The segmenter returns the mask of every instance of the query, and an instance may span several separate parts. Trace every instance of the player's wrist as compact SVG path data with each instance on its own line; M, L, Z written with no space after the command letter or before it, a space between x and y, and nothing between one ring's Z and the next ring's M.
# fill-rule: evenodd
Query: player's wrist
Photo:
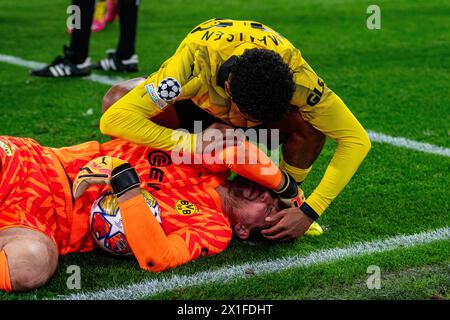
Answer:
M295 179L283 170L281 170L283 178L282 180L283 182L282 184L278 189L273 191L282 199L291 199L297 197L298 193L298 187L296 182Z
M131 190L124 192L121 196L116 199L118 199L118 203L121 205L125 203L129 200L135 199L137 197L142 196L142 190L139 188L132 188Z
M299 208L302 213L306 215L314 221L316 221L319 217L319 216L314 209L305 202L303 202L301 206Z
M140 186L140 181L136 171L129 163L125 163L113 169L110 182L111 184L111 188L118 198L127 192Z

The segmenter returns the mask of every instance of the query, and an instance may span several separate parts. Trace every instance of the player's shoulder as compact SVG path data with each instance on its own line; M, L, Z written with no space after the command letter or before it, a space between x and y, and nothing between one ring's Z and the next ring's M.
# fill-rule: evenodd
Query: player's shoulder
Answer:
M144 156L148 151L152 150L151 148L121 139L115 139L115 138L110 141L104 143L100 145L100 150L98 151L102 154L120 158L129 161L133 158L139 158Z
M244 20L220 19L215 18L204 22L194 27L186 37L183 42L189 45L196 45L206 47L211 50L218 50L222 51L231 50L245 44L245 47L252 46L258 48L263 48L275 51L279 53L295 49L291 42L275 30L262 23L256 21Z

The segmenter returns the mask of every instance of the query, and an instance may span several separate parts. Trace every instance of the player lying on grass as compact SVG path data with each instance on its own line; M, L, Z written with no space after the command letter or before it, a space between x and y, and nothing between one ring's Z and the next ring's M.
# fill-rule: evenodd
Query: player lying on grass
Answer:
M157 71L112 105L101 118L100 127L103 133L143 145L169 150L180 147L185 151L201 153L209 145L190 132L174 140L170 127L158 125L154 117L167 113L173 118L178 116L181 123L191 120L200 120L212 116L234 127L246 127L279 129L283 158L280 166L300 183L304 181L323 146L326 136L336 140L337 146L335 153L320 183L303 204L301 208L288 211L275 228L264 234L270 239L279 239L285 236L285 228L289 228L291 239L301 236L308 228L312 221L318 218L348 183L370 149L370 141L364 129L343 102L312 69L298 50L288 40L272 29L258 22L223 19L214 19L203 23L193 29L182 42L172 57L165 61ZM113 91L118 90L120 96L122 91L119 84Z
M0 289L4 291L18 291L36 288L45 284L56 270L58 257L72 252L87 252L96 246L89 227L90 208L94 201L111 188L117 196L126 238L141 268L150 271L163 271L202 256L219 253L227 247L234 231L239 238L247 239L252 232L257 232L279 218L280 210L290 204L300 204L295 181L275 166L265 154L253 145L243 141L213 154L201 164L175 164L170 153L117 139L103 144L94 141L70 147L56 149L42 146L32 139L0 136ZM161 224L151 212L140 189L150 191L159 206ZM227 180L230 168L241 176L232 182Z

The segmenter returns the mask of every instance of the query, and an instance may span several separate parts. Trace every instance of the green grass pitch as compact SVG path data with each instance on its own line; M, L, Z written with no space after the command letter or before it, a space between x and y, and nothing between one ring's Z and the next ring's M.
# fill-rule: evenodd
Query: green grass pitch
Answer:
M374 1L338 0L190 1L174 0L169 2L141 1L137 46L142 72L138 76L152 72L173 53L181 40L199 22L215 17L254 20L267 24L285 36L300 49L310 65L346 103L366 129L450 148L450 96L447 92L450 81L450 3L444 0L392 1L375 1L381 9L381 30L368 30L366 26L367 8ZM450 221L450 161L448 157L423 153L386 144L373 143L373 148L353 179L319 221L328 231L320 238L304 238L286 244L247 243L234 240L223 254L202 259L162 274L141 272L133 259L118 259L96 251L62 257L56 275L45 287L28 293L16 294L0 294L0 299L40 299L79 293L67 288L67 266L80 265L83 293L135 283L147 279L159 279L176 275L189 275L230 265L309 253L327 248L343 247L356 242L387 238L400 234L411 234L448 226ZM415 247L342 260L258 276L250 276L226 283L185 287L144 298L157 299L448 299L450 280L450 243L449 239ZM0 134L31 137L45 145L58 147L93 140L107 141L99 132L100 102L108 86L79 79L42 79L29 77L26 68L0 62ZM40 62L50 62L69 40L65 25L67 0L1 0L0 5L0 53ZM94 60L102 58L106 49L115 47L118 37L117 22L91 37L90 55ZM329 141L304 186L307 195L319 181L334 151L334 142ZM381 271L381 290L369 290L365 284L368 265L378 265ZM85 115L88 109L94 109L93 115Z

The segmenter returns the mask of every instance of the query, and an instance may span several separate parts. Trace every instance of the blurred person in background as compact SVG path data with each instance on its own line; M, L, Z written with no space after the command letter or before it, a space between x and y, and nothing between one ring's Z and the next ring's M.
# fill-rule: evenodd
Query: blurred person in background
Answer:
M118 13L118 0L97 0L94 13L93 20L91 27L91 32L98 32L103 30L106 26L106 24L114 22L117 17ZM74 28L69 26L68 31L70 33L72 33Z
M97 69L106 71L125 72L138 72L138 56L135 52L135 45L139 0L117 0L115 8L114 1L110 1L97 4L96 24L93 24L96 7L96 0L73 0L72 5L80 7L80 28L73 29L71 33L71 40L69 46L63 46L63 56L56 57L53 62L41 69L31 70L30 74L34 76L49 77L69 77L86 76L90 74L92 69ZM120 26L120 32L119 41L116 49L110 49L106 51L107 57L101 60L97 63L92 64L89 55L89 44L90 36L92 31L101 27L98 23L104 23L114 20L116 14L119 14ZM101 14L106 11L102 21Z

